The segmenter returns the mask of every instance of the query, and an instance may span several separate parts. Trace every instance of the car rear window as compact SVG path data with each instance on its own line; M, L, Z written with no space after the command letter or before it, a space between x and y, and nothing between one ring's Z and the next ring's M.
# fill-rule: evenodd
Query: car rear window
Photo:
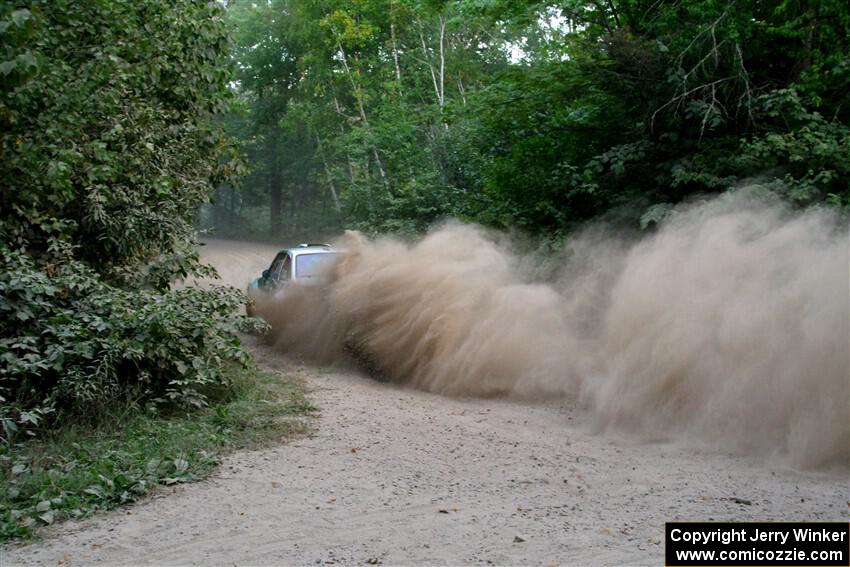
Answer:
M296 256L296 278L325 277L329 275L331 269L340 255L337 253L314 253L312 254L301 254Z

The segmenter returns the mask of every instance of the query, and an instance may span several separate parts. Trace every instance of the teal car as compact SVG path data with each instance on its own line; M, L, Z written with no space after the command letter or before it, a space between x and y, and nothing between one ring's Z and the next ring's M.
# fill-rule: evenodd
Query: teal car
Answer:
M327 283L333 267L341 254L340 250L334 250L329 244L312 244L304 243L292 248L282 250L276 255L269 268L263 271L261 275L250 283L247 290L248 300L247 311L249 315L254 315L254 303L260 296L279 296L285 293L287 288L292 285L314 286Z

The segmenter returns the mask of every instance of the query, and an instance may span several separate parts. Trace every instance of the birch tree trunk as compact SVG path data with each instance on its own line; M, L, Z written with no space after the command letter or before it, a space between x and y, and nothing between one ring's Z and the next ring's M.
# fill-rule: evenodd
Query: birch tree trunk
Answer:
M334 206L337 212L341 211L341 208L337 193L330 170L326 155L325 154L322 145L321 138L317 132L316 137L317 148L318 152L321 156L323 163L325 172L328 179L328 183Z
M346 159L349 171L350 178L350 182L353 184L355 181L355 177L354 168L350 154L346 151ZM343 115L338 99L335 95L333 99L336 110L338 114ZM340 131L342 135L345 135L345 130L344 126L340 123Z
M431 61L429 51L424 36L421 20L417 19L420 41L423 53L424 62L428 67L431 76L436 98L441 115L445 105L445 37L446 21L444 16L439 15L439 69L435 71L435 68ZM448 125L444 123L444 127L448 128Z
M432 80L433 87L435 91L435 94L441 113L444 105L441 87L437 80L437 74L432 63L431 63L428 49L425 41L422 23L417 18L417 23L419 30L419 36L424 58L423 61L428 67ZM444 67L441 67L440 74L440 80L442 84L444 73Z
M390 27L392 52L395 68L395 75L398 86L399 95L401 92L401 75L399 61L399 57L396 34L394 21L395 21L395 2L390 2Z
M445 102L445 92L444 88L445 84L445 30L446 22L444 17L440 14L439 18L440 30L440 41L439 45L440 63L439 103L441 112L442 112Z
M344 69L352 87L358 107L359 113L365 127L370 134L372 133L371 128L365 110L365 106L363 100L363 94L361 89L355 80L352 72L348 63L348 57L338 37L337 38L337 46L340 52ZM387 190L389 190L389 183L382 161L375 145L371 143L371 150L384 185Z
M278 133L274 130L269 134L268 149L268 158L272 163L269 179L270 215L269 213L270 229L270 236L275 237L279 236L282 224L282 174L280 161Z

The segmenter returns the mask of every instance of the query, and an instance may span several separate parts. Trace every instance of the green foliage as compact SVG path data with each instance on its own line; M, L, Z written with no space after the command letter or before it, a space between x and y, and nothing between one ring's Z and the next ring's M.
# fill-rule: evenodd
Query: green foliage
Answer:
M158 486L188 482L203 478L216 467L222 450L254 445L303 432L306 427L300 418L314 410L304 397L302 383L294 377L276 374L239 372L233 376L236 396L226 401L216 401L202 412L164 417L149 413L112 415L107 424L92 431L89 426L71 422L64 428L45 437L13 448L0 447L0 541L32 536L37 528L67 518L85 517L94 511L108 509L138 499Z
M5 242L25 247L30 254L44 254L51 237L86 245L75 248L75 255L105 275L119 282L160 258L172 256L190 236L197 206L208 198L209 184L226 178L232 155L211 118L226 107L230 74L228 41L219 5L195 0L148 2L31 0L20 10L6 3L0 10L0 143L3 158L0 163L0 234ZM151 283L161 288L172 276L183 276L194 264L167 263L167 276Z
M850 195L850 125L827 120L817 112L806 110L796 89L781 89L759 97L754 103L754 115L761 125L760 131L747 138L728 142L730 147L721 152L704 152L692 158L685 167L681 165L673 170L673 184L699 183L707 187L723 188L742 178L767 175L775 191L785 194L792 202L802 205L809 205L822 202L842 206L829 196Z
M259 322L251 319L234 319L232 314L243 301L242 293L232 288L182 288L161 293L149 290L125 290L103 283L94 271L77 261L56 262L40 269L27 254L0 248L0 368L0 418L3 424L2 441L11 444L33 429L67 418L96 417L101 410L117 405L203 407L209 394L229 389L229 373L224 370L235 364L247 369L249 360L240 345L236 332Z
M239 292L223 289L168 289L174 278L211 272L199 265L192 226L198 206L208 199L211 183L220 182L235 170L235 156L214 120L231 101L229 44L220 4L197 0L154 2L32 0L0 7L0 226L0 436L6 445L70 418L97 417L115 407L202 407L210 394L230 389L227 367L249 363L237 340Z
M842 207L849 201L847 140L850 109L850 7L838 0L813 3L706 0L675 4L642 0L532 2L363 0L273 1L265 5L238 4L229 11L237 33L237 61L245 77L239 95L253 109L245 116L264 140L277 128L277 144L261 159L254 159L255 174L245 182L254 206L261 206L275 182L269 171L277 156L302 189L283 193L296 220L307 203L327 202L331 187L339 195L342 223L369 231L421 231L446 215L503 227L512 226L540 235L561 231L614 209L635 211L631 222L651 226L654 213L640 220L648 206L676 203L694 194L722 191L752 176L784 193L800 206L818 203ZM274 123L264 119L276 111Z

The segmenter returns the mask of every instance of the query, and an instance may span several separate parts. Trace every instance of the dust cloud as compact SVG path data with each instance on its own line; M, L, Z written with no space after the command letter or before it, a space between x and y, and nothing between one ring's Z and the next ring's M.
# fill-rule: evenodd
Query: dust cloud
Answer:
M327 287L295 289L258 305L259 313L273 325L271 338L280 348L322 363L354 360L376 377L447 395L575 398L588 408L598 429L625 431L652 439L679 438L736 453L776 455L801 467L847 465L850 454L850 240L846 226L828 211L790 212L784 205L742 190L715 199L678 208L652 234L632 243L596 226L571 239L555 269L542 281L536 257L514 253L508 239L478 227L453 222L443 225L412 245L385 237L373 241L349 231L338 245L346 250Z

